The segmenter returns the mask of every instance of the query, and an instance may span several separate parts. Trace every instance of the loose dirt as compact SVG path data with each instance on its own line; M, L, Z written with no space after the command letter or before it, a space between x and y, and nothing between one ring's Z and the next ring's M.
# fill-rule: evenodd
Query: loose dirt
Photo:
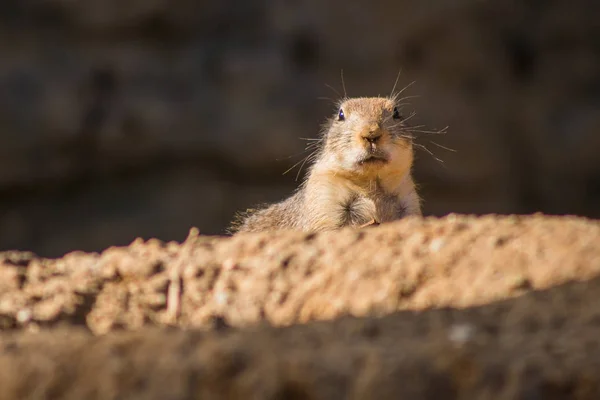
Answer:
M523 216L497 216L475 217L453 215L443 218L409 219L376 227L317 234L288 233L240 235L232 238L206 237L193 231L183 244L139 239L126 248L110 248L100 254L72 253L53 261L22 252L0 253L0 399L66 398L71 399L177 399L214 398L299 399L476 398L495 399L600 398L600 264L600 222L573 217Z

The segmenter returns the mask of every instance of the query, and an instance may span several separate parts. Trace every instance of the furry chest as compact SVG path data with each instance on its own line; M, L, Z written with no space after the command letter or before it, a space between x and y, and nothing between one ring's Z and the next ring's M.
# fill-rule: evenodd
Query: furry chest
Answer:
M398 198L394 196L379 196L371 197L356 195L351 195L342 203L340 208L341 218L341 226L354 225L361 225L374 220L378 222L387 222L401 217L401 207Z

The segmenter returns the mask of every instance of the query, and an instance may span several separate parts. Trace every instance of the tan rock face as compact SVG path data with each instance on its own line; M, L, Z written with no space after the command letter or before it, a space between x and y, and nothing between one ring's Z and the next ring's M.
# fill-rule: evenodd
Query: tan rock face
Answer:
M229 239L200 236L193 230L184 244L137 240L128 247L113 247L99 254L75 252L54 261L19 252L0 253L0 399L26 398L103 399L116 398L173 399L208 398L323 399L462 398L511 399L519 398L592 399L600 397L599 352L600 222L572 217L468 217L452 215L442 219L411 219L360 230L349 229L313 235L291 233L240 235Z
M316 136L319 125L331 111L331 103L318 98L339 96L324 85L341 89L340 72L342 68L349 96L388 94L401 67L400 87L417 81L405 94L422 96L408 101L404 111L418 110L413 122L434 130L449 126L447 136L421 134L417 141L444 161L443 165L419 148L414 172L425 200L425 213L439 215L454 212L481 213L524 213L536 211L600 216L599 106L599 55L597 43L596 1L582 0L563 2L476 1L352 3L340 1L242 2L53 0L41 2L8 2L0 26L3 36L0 72L0 238L3 248L30 249L51 257L74 249L99 250L114 244L126 244L138 236L182 240L190 225L208 234L222 233L236 210L288 196L296 185L295 171L285 176L280 175L299 159L305 143L297 138ZM434 143L457 150L450 153Z

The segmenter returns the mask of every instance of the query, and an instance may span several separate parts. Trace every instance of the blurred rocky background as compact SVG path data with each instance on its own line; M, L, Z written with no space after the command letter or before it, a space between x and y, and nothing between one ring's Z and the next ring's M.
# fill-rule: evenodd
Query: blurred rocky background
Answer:
M206 234L222 234L235 211L286 197L296 186L297 169L283 176L283 172L302 159L303 137L315 137L324 118L330 115L337 95L327 84L342 93L341 69L349 96L388 94L401 68L399 87L417 81L404 93L415 96L406 107L419 113L412 121L429 129L449 127L446 135L423 135L417 140L444 164L420 148L415 169L427 214L466 213L527 213L574 214L600 218L600 2L593 0L555 1L522 0L356 1L288 0L277 2L262 0L2 0L0 10L0 249L32 250L44 256L57 256L76 249L90 251L128 243L138 237L182 240L193 225Z

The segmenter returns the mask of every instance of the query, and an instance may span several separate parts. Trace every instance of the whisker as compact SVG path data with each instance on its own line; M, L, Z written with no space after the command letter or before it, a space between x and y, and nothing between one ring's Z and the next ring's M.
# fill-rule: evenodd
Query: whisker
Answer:
M334 100L328 97L326 97L320 96L322 97L317 97L317 100L321 100L326 101L334 102Z
M405 122L409 120L415 116L417 115L416 111L413 111L410 115L402 120L402 122Z
M310 155L309 155L293 165L288 169L284 172L283 173L282 175L284 175L291 171L292 170L297 166L305 161Z
M414 138L413 136L401 134L397 134L396 136L400 138L401 138L409 140L413 140Z
M417 129L425 127L425 125L414 125L416 126L410 126L406 128L408 129Z
M414 84L417 82L415 81L413 81L408 84L402 89L398 92L394 94L392 98L394 102L399 101L401 101L407 98L399 99L397 97ZM406 97L409 98L411 97Z
M328 84L325 84L325 86L332 90L340 97L341 97L341 95L335 88Z
M293 165L281 174L284 175L290 172L296 167L300 164L300 167L295 179L297 181L301 173L302 169L307 162L311 162L315 160L319 153L320 146L318 146L319 142L310 143L304 151L298 154L306 153L309 149L313 151L308 155ZM287 158L294 157L291 156ZM314 147L314 149L311 148Z
M283 158L277 158L274 160L279 161L287 160L294 157L305 154L309 149L306 149L306 147L303 151L299 152Z
M447 168L444 163L444 161L435 156L428 148L421 144L413 143L413 147L414 146L421 148L434 158L435 160L439 162L446 168Z
M432 131L426 130L421 130L424 132L446 132L448 128L448 126L438 130L430 130ZM425 127L425 125L417 125L415 126L410 126L406 128L408 129L419 129Z
M409 127L403 130L415 133L425 134L426 136L429 135L439 135L447 133L447 128L435 131L425 130L416 129L412 129Z
M401 74L402 69L401 67L398 73L392 89L390 95L390 97L393 96L395 90Z
M420 95L413 95L409 96L406 96L397 100L399 102L409 99L418 98L423 97Z
M312 156L317 152L313 152L312 154L305 158L300 167L295 179L295 181L298 181L298 179L301 173L302 169L306 163L310 159L311 162L312 160Z
M412 112L409 116L403 119L399 122L391 126L390 125L390 129L394 129L395 128L404 125L405 122L416 116L416 112ZM407 131L412 127L406 127L402 129L404 130ZM389 117L387 120L386 118L386 122L389 121Z
M444 146L437 143L433 141L431 141L429 142L443 149L453 152L457 152L457 150L447 147Z
M317 150L320 146L322 139L316 138L301 138L299 139L305 140L314 141L306 145L304 150L286 157L281 158L277 158L274 160L279 161L287 160L289 159L297 156L302 155L311 150L313 150L313 154L315 152L313 149ZM298 162L299 164L302 160ZM295 165L291 168L295 167ZM288 172L287 170L286 173Z
M309 140L307 141L306 142L306 146L317 146L321 145L323 141L321 140Z

